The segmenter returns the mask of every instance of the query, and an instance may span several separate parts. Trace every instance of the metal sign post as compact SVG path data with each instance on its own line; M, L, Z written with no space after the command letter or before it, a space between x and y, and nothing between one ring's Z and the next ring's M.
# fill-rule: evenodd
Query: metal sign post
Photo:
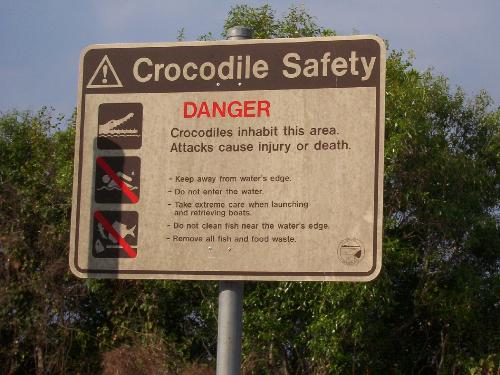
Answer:
M240 373L241 359L242 318L243 308L243 296L244 282L240 281L220 281L219 286L218 328L217 349L217 375L232 375Z
M242 327L243 299L244 281L219 281L218 331L217 346L217 375L232 375L240 373L241 365L241 349ZM228 30L228 40L252 39L252 29L242 26L237 26Z

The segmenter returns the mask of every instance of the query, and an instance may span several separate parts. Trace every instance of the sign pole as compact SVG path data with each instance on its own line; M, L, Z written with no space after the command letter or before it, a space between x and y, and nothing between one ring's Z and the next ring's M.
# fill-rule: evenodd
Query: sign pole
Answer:
M240 374L241 364L241 349L242 327L243 299L244 281L219 281L218 331L217 346L217 366L216 375L233 375ZM252 29L242 26L236 26L228 30L228 40L234 40L251 39L252 35Z
M220 281L219 286L218 328L217 351L217 375L235 375L240 373L241 361L242 314L243 312L243 295L244 283L241 281Z

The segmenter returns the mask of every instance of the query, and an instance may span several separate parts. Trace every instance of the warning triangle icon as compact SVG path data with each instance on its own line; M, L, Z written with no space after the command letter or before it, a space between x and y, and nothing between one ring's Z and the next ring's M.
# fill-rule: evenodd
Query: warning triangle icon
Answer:
M123 86L108 56L105 55L99 64L97 68L90 79L89 83L87 84L87 88L110 88L123 87Z

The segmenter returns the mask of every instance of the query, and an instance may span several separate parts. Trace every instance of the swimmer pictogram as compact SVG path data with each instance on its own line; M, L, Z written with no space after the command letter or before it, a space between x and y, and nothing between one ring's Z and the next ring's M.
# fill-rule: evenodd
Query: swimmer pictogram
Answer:
M96 203L138 203L140 194L140 169L141 163L140 158L135 156L117 157L105 157L101 156L96 158L96 173L94 195Z

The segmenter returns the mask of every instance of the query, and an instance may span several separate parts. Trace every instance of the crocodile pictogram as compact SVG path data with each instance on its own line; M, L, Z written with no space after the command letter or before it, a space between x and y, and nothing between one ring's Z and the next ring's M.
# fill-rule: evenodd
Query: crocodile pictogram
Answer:
M134 113L132 112L119 119L113 119L99 126L99 135L106 136L133 136L138 133L138 129L115 129L129 120L134 117Z

